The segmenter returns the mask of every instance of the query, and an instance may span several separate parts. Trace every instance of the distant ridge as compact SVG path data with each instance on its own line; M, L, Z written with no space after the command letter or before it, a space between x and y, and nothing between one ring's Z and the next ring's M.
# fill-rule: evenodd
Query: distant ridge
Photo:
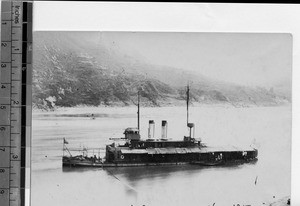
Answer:
M51 109L57 106L62 107L71 107L80 105L101 106L99 105L122 106L132 105L136 103L136 95L138 90L141 90L141 96L142 105L147 106L184 105L185 95L185 87L188 81L191 83L191 101L206 104L229 104L237 107L244 106L274 106L290 102L290 96L278 92L273 88L266 88L260 87L252 88L214 80L197 73L190 72L177 68L149 64L144 62L141 58L128 56L115 49L109 48L106 43L102 40L100 32L34 32L33 96L33 103L35 108L44 109Z

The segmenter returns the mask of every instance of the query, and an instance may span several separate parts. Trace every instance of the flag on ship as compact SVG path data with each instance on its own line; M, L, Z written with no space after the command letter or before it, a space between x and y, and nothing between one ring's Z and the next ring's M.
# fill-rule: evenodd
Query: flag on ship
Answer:
M64 142L64 144L69 144L68 141L67 142L65 138L63 138Z

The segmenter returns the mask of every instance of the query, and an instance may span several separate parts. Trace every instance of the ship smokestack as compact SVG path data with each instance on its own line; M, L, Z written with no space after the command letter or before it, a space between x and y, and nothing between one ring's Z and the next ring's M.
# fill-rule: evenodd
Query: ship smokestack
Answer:
M188 123L187 125L189 128L189 137L192 138L192 135L194 137L195 134L194 123ZM193 132L193 135L192 134Z
M155 129L155 124L154 120L149 120L148 136L149 139L154 139Z
M167 121L165 120L162 121L161 137L163 139L167 139Z

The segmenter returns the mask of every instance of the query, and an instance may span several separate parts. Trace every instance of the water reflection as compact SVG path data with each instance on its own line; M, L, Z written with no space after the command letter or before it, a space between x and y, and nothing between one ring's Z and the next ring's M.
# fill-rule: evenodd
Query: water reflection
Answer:
M126 167L108 167L104 168L98 167L100 168L86 167L62 167L62 171L65 173L81 173L95 171L104 171L107 176L112 176L117 179L121 178L125 178L128 182L135 182L146 179L155 179L159 178L161 179L165 179L169 178L173 176L184 175L191 177L200 173L204 171L212 171L233 170L242 169L245 164L226 164L228 165L216 166L211 166L189 165L175 165L153 166ZM255 165L257 162L257 160L254 160L246 164Z
M62 167L62 172L67 173L81 173L95 171L104 170L101 168L85 167Z

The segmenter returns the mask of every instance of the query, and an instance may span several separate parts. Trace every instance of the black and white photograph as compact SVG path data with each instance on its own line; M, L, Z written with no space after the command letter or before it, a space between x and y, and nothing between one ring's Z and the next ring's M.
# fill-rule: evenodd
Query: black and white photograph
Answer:
M293 37L291 33L283 32L235 32L159 31L113 30L59 29L41 29L36 25L33 35L32 116L31 195L31 206L45 205L77 206L84 205L124 205L128 206L189 205L221 206L225 205L264 206L281 206L290 205L291 197L292 95ZM90 2L87 6L92 8L95 3Z

